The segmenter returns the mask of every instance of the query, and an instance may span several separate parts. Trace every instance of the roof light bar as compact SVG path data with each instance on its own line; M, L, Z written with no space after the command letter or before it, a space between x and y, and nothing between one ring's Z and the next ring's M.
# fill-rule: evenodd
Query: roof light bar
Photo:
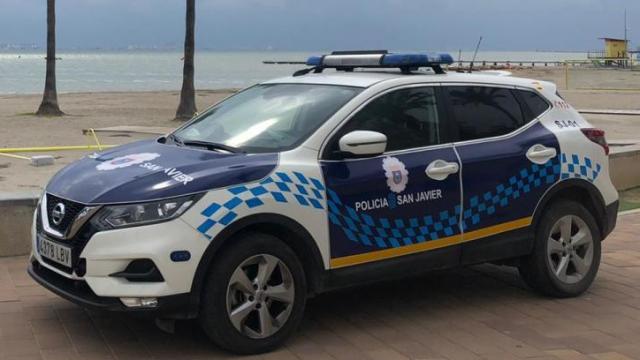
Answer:
M307 65L316 67L327 68L336 68L340 69L361 67L359 68L408 68L433 67L443 65L448 65L453 63L453 58L448 54L405 53L400 53L399 54L380 52L340 52L322 56L312 56L307 61Z

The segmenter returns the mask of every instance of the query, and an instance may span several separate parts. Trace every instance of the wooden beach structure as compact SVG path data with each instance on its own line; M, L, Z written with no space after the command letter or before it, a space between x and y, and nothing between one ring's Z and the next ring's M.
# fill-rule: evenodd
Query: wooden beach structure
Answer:
M616 38L604 37L599 39L604 41L604 49L599 51L593 51L588 53L588 59L595 63L609 67L629 67L631 60L629 56L629 48L628 50L629 40Z

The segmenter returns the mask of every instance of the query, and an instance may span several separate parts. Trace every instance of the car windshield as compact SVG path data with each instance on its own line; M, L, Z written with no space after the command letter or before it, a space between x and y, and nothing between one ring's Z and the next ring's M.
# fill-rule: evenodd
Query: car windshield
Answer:
M173 134L178 143L185 145L200 145L206 147L206 143L217 149L237 149L244 152L256 153L261 152L277 152L290 149L298 145L314 132L318 127L358 93L362 90L354 87L327 85L304 84L265 84L252 87L229 98L204 113Z

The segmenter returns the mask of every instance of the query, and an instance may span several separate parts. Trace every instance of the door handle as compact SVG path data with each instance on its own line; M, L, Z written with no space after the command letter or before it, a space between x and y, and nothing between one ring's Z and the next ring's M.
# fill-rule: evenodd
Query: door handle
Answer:
M557 152L555 148L545 146L540 144L537 144L530 147L526 154L527 158L532 162L538 164L545 164L549 160L557 155Z
M430 163L426 169L425 172L428 177L432 179L440 181L446 179L450 175L459 172L459 165L454 162L447 162L443 160L438 159Z

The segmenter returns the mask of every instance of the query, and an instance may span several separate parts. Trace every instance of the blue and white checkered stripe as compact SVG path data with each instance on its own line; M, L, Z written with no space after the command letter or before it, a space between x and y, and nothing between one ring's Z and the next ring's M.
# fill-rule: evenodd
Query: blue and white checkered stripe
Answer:
M568 154L562 153L561 158L563 169L561 177L562 180L572 178L578 178L585 179L591 182L595 181L601 172L602 168L601 164L596 163L590 158L586 156L581 156L577 154Z
M458 218L460 211L460 206L456 206L451 210L441 212L435 216L390 219L386 218L375 219L366 214L359 214L352 208L344 205L335 192L328 190L328 200L329 218L332 223L340 227L349 240L380 249L409 245L450 236L457 232ZM573 163L567 169L572 173L562 172L561 162L567 164L567 155L563 154L542 165L534 164L522 169L512 176L504 183L497 185L494 190L488 191L480 195L470 196L462 216L462 228L466 230L473 225L479 224L483 217L493 215L498 207L506 207L537 188L552 184L558 180L573 177L583 177L593 181L598 175L601 169L599 164L594 165L588 157L584 157L581 163L577 154L569 157Z
M542 165L534 164L526 168L521 169L516 175L510 177L507 182L497 185L493 191L488 191L480 195L476 195L469 197L469 201L463 213L463 217L462 226L465 231L469 226L478 224L483 216L490 216L495 213L497 207L505 207L533 190L543 185L549 185L555 182L559 177L561 169L557 156Z
M209 238L212 236L207 233L217 225L226 226L235 220L238 216L238 212L244 208L252 209L264 205L266 200L272 200L278 203L291 203L319 210L325 210L323 205L325 188L322 181L294 171L295 172L277 172L258 183L241 185L229 188L225 190L228 197L225 201L212 203L200 213L207 218L201 223L197 230Z

